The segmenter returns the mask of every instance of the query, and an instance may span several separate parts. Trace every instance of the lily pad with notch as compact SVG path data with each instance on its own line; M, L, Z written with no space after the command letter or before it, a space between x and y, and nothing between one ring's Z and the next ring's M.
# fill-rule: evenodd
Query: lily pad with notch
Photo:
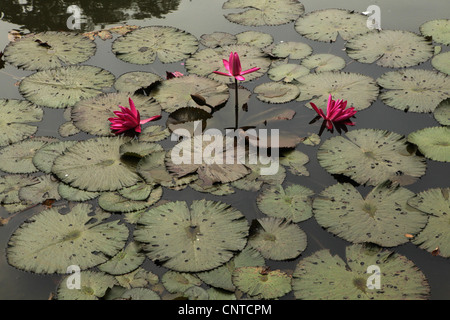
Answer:
M434 117L441 125L448 126L450 125L450 98L447 99L442 101L436 108L433 113Z
M435 127L429 127L418 130L413 132L408 135L407 140L411 143L415 144L423 155L428 158L437 161L446 162L450 162L450 128L442 126L437 126Z
M100 195L98 199L98 203L100 207L104 210L109 212L120 213L126 213L143 210L150 207L154 204L161 199L163 191L161 186L157 186L152 189L149 195L146 199L142 200L131 200L123 196L118 192L105 192Z
M128 244L108 261L98 266L98 269L101 271L111 275L120 275L125 274L131 272L135 270L145 261L146 257L141 251L141 245L133 241Z
M346 62L342 57L331 54L315 54L310 56L309 56L302 60L301 65L311 70L314 70L315 73L319 73L329 71L339 71L346 67Z
M163 78L157 74L150 72L138 71L129 72L125 73L118 77L114 85L117 91L122 92L127 92L131 94L135 93L138 90L142 88L146 88L159 82L159 81L163 81Z
M420 30L421 34L425 36L432 37L432 40L438 43L441 43L446 45L450 45L450 19L434 19L436 20L431 20L424 23L420 26Z
M29 205L38 204L42 204L48 200L57 201L61 199L61 197L58 191L59 181L58 179L51 175L42 175L37 177L37 183L32 185L22 187L19 192L19 196L21 203Z
M71 286L70 288L66 285L70 283L70 279L71 275L64 277L59 284L57 291L56 298L58 300L99 300L103 298L107 293L108 289L110 289L117 285L117 282L114 277L105 273L92 271L86 270L88 271L81 271L79 275L82 280L83 278L82 284L79 290L75 290Z
M297 59L302 59L310 55L313 51L312 47L306 43L290 41L282 42L277 44L273 47L271 52L275 57L282 58L287 58L296 60Z
M450 52L445 52L436 55L432 58L431 63L434 68L439 71L448 75L450 75L450 62L449 64L450 58Z

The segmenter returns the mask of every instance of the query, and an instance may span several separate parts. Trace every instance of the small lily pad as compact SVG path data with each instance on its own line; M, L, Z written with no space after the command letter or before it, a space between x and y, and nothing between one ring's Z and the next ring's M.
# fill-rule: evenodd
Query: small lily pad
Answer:
M170 136L170 131L166 127L158 125L150 125L152 126L147 126L143 128L141 133L139 136L139 141L146 142L158 142L163 140Z
M38 183L38 178L30 175L16 174L12 174L8 175L2 175L0 178L0 204L12 204L21 202L19 195L19 190L23 187L29 186Z
M224 32L212 32L214 33L206 34L202 35L199 40L201 44L205 46L210 48L214 48L228 45L235 44L237 43L237 39L236 35Z
M117 192L106 192L102 193L98 199L98 203L100 207L104 210L109 212L122 213L126 213L135 211L139 211L143 209L148 208L162 198L163 189L159 186L151 190L148 198L142 201L138 200L131 200L122 196Z
M435 20L427 21L420 26L420 32L425 36L431 36L434 42L450 45L450 19L437 19Z
M283 42L276 44L273 48L271 53L276 57L281 58L298 59L302 59L310 55L313 51L312 47L306 43L289 41L287 42Z
M49 143L37 150L33 157L32 161L36 168L45 173L51 173L51 169L53 165L55 159L62 154L69 147L75 145L78 141L74 141L68 140L70 141L60 141Z
M301 65L309 69L313 70L317 73L329 71L339 71L345 68L346 64L345 60L338 56L331 54L314 54L302 60Z
M438 105L434 111L434 116L437 121L442 125L449 126L450 124L450 98L443 101Z
M258 99L264 102L271 103L286 103L293 100L297 98L300 93L299 88L295 85L287 83L271 82L267 82L269 83L264 83L255 87L254 92L257 96Z
M132 31L116 39L112 46L112 51L120 59L126 62L141 65L153 63L157 58L163 63L171 63L180 61L185 59L198 50L198 40L191 34L173 27L165 26L151 26L140 28Z
M189 288L193 286L199 286L203 283L200 279L193 274L182 272L178 272L169 270L163 274L161 278L162 283L168 292L173 293L183 293Z
M271 186L263 189L257 198L257 206L263 213L269 216L283 219L297 223L298 222L304 221L312 217L312 197L314 193L311 189L297 184L293 184L285 188L281 186Z
M60 126L58 130L59 135L62 137L69 137L77 134L81 132L81 130L74 125L72 121L67 121L61 125Z
M408 136L408 141L418 146L420 152L426 157L433 160L437 161L446 162L450 162L450 127L429 127L410 133Z
M37 183L32 185L22 187L19 193L19 197L22 203L29 205L36 204L40 204L47 200L60 200L61 197L58 191L59 181L51 175L42 175L37 178Z
M121 299L128 300L161 300L160 296L154 291L148 288L133 288L126 291L122 294Z
M172 270L182 272L196 272L210 270L224 264L232 258L235 252L243 249L246 245L248 232L248 223L244 216L237 210L221 202L202 200L194 200L189 208L185 201L169 202L146 211L139 220L138 227L134 232L134 238L138 241L143 243L147 255L151 260L155 261Z
M122 92L135 93L139 89L148 87L153 84L159 81L163 81L163 78L157 74L151 72L135 71L133 72L128 72L118 77L114 85L117 91Z
M432 58L431 63L434 68L439 71L448 75L450 75L450 62L449 64L450 58L450 52L445 52L436 55Z
M138 243L134 242L130 242L125 248L120 251L108 261L98 266L99 270L112 275L119 275L131 272L139 267L143 263L146 258L144 254L141 251L141 247Z
M92 192L78 189L70 186L64 183L59 183L58 187L58 191L61 197L66 200L76 202L82 202L90 200L97 198L100 194L99 192Z
M290 63L285 64L281 64L270 68L268 72L268 76L271 80L276 81L282 81L288 83L294 82L299 78L309 74L310 70L307 68L301 65Z
M118 283L113 276L106 274L102 272L86 271L82 271L79 273L80 279L80 289L68 288L67 284L68 280L70 283L70 275L63 278L61 282L58 287L56 296L57 300L98 300L104 297L108 290Z
M241 190L250 191L256 191L260 190L263 186L268 185L277 185L282 184L286 177L286 172L283 166L278 166L277 172L274 174L263 174L265 170L271 170L270 168L271 164L264 164L259 161L255 164L249 164L245 165L252 171L250 173L242 178L232 182L231 185L236 188Z
M272 44L273 42L273 36L267 33L256 31L251 30L249 31L245 31L238 34L236 34L237 42L237 44L246 44L254 46L262 49Z
M294 150L282 151L280 159L280 164L284 166L288 169L291 174L302 176L309 176L309 172L304 165L309 162L309 157L304 153L300 151L293 149Z
M249 243L252 247L261 252L262 256L267 259L278 260L285 260L297 258L306 249L307 243L307 237L305 232L299 228L297 224L278 218L268 217L266 218L261 218L253 221L250 231L249 239Z

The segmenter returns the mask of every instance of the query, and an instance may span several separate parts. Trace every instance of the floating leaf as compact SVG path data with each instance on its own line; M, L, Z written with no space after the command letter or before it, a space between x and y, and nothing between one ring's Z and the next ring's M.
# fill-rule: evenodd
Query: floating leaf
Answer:
M147 199L150 195L154 188L154 184L148 184L144 182L138 182L138 183L132 186L118 190L118 194L127 199L137 201L143 201Z
M315 218L320 225L328 231L352 243L359 243L368 242L377 244L384 247L393 247L409 241L404 234L418 234L427 222L427 216L407 204L408 199L414 196L413 192L401 187L391 187L387 184L382 184L371 190L365 198L349 183L331 185L323 191L314 201L313 207Z
M112 275L119 275L131 272L139 267L143 263L146 258L144 254L140 252L141 248L140 245L135 242L130 242L125 248L120 251L108 261L98 266L99 270Z
M264 102L271 103L285 103L293 100L297 98L300 93L299 88L295 85L287 83L269 82L258 85L256 88L255 86L254 92L257 96L258 99Z
M450 62L449 64L450 58L450 52L446 52L435 55L431 61L432 66L437 70L448 75L450 75Z
M374 32L357 36L349 40L346 45L346 52L351 58L363 63L372 63L376 62L376 64L383 67L400 68L414 66L424 62L432 57L434 49L430 41L412 32L399 30L383 30L378 32Z
M298 79L299 83L300 94L297 100L302 101L308 100L307 107L311 109L310 102L315 103L317 106L325 111L330 93L335 99L340 99L348 101L349 106L353 107L357 110L363 110L369 107L377 98L379 90L374 79L370 77L360 74L334 71L330 71L307 75Z
M151 192L148 198L142 201L135 200L131 200L122 196L117 192L106 192L101 194L98 200L99 206L104 210L110 212L121 213L125 213L129 212L138 211L149 207L161 199L163 191L161 187L155 187Z
M26 99L40 106L52 108L65 108L75 105L78 101L96 96L113 85L115 77L110 72L98 67L90 66L72 66L62 68L40 71L30 75L25 78L20 82L19 91Z
M134 238L138 241L144 243L147 256L154 261L160 262L164 267L181 272L198 272L212 269L221 265L230 260L233 256L235 251L240 251L245 247L248 233L248 224L244 216L237 210L223 203L203 200L194 200L189 208L186 202L180 201L170 202L151 209L144 213L139 222L138 228L134 232Z
M146 288L133 288L126 291L122 294L121 299L126 300L161 300L161 299L157 293L150 289Z
M99 192L92 192L78 189L70 186L64 183L60 183L58 186L58 192L63 199L70 201L78 202L82 202L90 200L97 198L100 194Z
M261 218L254 221L250 230L249 243L252 247L261 252L262 256L267 259L278 260L285 260L297 258L306 249L307 243L307 237L305 232L298 227L298 225L279 218L268 217L266 218Z
M209 193L215 195L221 196L225 195L229 195L235 193L235 190L228 183L226 184L214 184L210 186L202 184L201 180L197 180L192 183L189 186L193 189L199 192L205 193Z
M377 83L385 89L380 96L384 103L391 107L402 110L421 113L432 112L441 101L450 97L450 78L444 74L429 70L410 69L394 71L385 73L377 79Z
M222 9L248 9L238 13L231 13L224 15L228 20L232 22L247 26L281 25L294 21L296 19L305 12L303 4L293 0L273 0L269 1L249 0L228 0L223 5Z
M309 162L309 157L304 153L300 151L293 149L295 150L290 150L282 152L280 159L280 164L287 167L287 168L292 174L297 175L309 176L309 172L304 165Z
M286 172L283 166L278 166L276 174L263 174L265 169L265 171L270 170L272 163L264 164L259 160L257 164L249 164L245 165L252 171L248 175L242 178L232 182L231 185L236 188L241 190L252 191L257 191L261 189L265 185L277 185L282 184L286 176ZM268 159L262 158L266 160Z
M162 63L171 63L183 60L196 51L198 46L198 40L191 34L173 27L165 26L150 26L148 27L142 27L116 39L112 46L112 51L120 59L126 62L140 65L153 63L157 57Z
M317 10L304 15L297 19L294 26L296 31L308 39L326 42L336 41L338 35L340 35L343 40L348 40L360 34L366 34L371 30L366 26L367 17L359 13L341 9L326 9L324 10Z
M293 273L292 286L296 299L318 300L425 300L429 297L430 289L424 274L409 260L404 256L384 249L360 245L351 245L346 248L345 261L336 255L331 255L330 251L326 249L320 250L311 255L299 261ZM380 275L380 289L369 288L368 284L374 286L372 280L368 277ZM374 269L369 269L369 266L374 266Z
M233 282L238 289L252 297L259 299L274 299L282 297L292 290L291 285L291 276L280 270L267 270L266 267L240 267L233 272Z
M360 184L377 185L389 180L400 185L404 185L411 184L424 174L426 169L426 163L423 157L410 153L406 139L402 136L396 133L377 129L360 129L349 132L344 136L339 136L333 137L325 141L319 148L317 155L320 165L326 169L330 174L342 174L349 177Z
M410 133L408 136L408 141L418 146L420 152L426 157L436 161L450 162L450 127L429 127Z
M235 44L237 43L237 37L234 35L229 33L223 32L214 32L210 34L205 34L201 36L199 40L201 44L207 47L212 48Z
M338 56L331 54L314 54L302 60L301 65L309 69L313 70L317 73L329 71L338 71L343 69L347 65L344 59Z
M215 74L214 71L227 72L223 64L223 60L229 60L230 52L237 52L239 56L242 68L243 71L255 67L259 67L260 69L254 72L245 75L245 81L240 82L247 82L261 77L268 69L271 63L269 58L264 53L262 50L254 46L242 44L235 44L237 45L232 45L215 48L208 48L199 51L186 60L185 68L192 74L208 77L221 83L234 83L234 78Z
M60 126L58 130L59 135L63 137L67 137L72 136L81 132L81 130L76 127L73 123L72 121L67 121Z
M262 49L272 44L273 40L273 36L269 34L261 32L251 30L249 31L245 31L240 33L236 35L237 40L237 44L246 44L254 46Z
M50 175L43 175L38 177L37 178L37 183L32 185L22 187L19 193L19 197L22 203L25 203L29 205L36 204L40 204L47 200L60 200L60 194L58 193L58 189L59 181Z
M74 33L49 31L35 34L30 34L17 41L11 42L7 45L4 51L5 60L16 67L28 70L42 70L78 64L86 61L96 53L96 46L94 42L81 35Z
M282 81L288 83L295 82L293 81L308 74L310 70L303 66L296 64L286 63L288 64L281 64L271 68L268 72L268 76L271 80L276 81ZM298 90L297 96L300 92Z
M431 253L437 248L439 248L439 255L446 258L450 257L450 233L448 221L450 209L450 205L449 188L431 188L417 194L416 196L408 200L408 204L417 209L420 210L428 215L428 222L424 229L412 240L412 242Z
M59 141L55 142L49 143L37 150L33 157L32 161L35 167L41 171L45 173L51 173L51 169L53 165L55 159L62 154L69 147L75 145L78 141Z
M0 204L11 204L18 203L21 201L19 197L19 190L24 187L38 183L38 178L30 175L14 174L9 175L2 175L0 178Z
M27 123L40 122L43 118L43 110L27 101L16 100L0 99L0 147L6 146L9 144L21 141L35 134L37 130L37 126Z
M161 281L168 292L173 293L183 293L189 288L193 286L200 286L203 282L197 277L194 274L177 272L170 270L166 271L161 278Z
M51 171L65 183L73 187L84 190L96 192L103 191L115 191L133 185L140 180L134 169L121 160L120 150L120 146L129 140L122 137L116 137L112 138L106 137L100 137L79 142L75 145L67 149L64 154L56 158Z
M125 73L118 77L114 85L117 91L122 92L134 93L139 89L148 87L151 85L163 80L163 78L156 74L151 72L135 71L133 72L129 72Z
M433 41L447 45L450 45L450 20L446 19L437 19L435 20L427 21L420 26L420 32L425 36L432 36Z
M298 222L304 221L312 217L312 197L315 193L308 188L297 184L293 184L285 188L281 186L271 186L262 190L257 199L257 206L263 213L269 216L283 219L297 223Z
M273 48L271 53L276 57L281 58L298 59L302 59L310 55L313 51L312 47L305 43L289 41L287 42L283 42L276 44Z
M67 213L62 214L57 208L50 208L35 215L17 229L10 238L7 253L8 263L22 270L38 273L65 273L68 266L77 265L83 270L100 264L108 260L108 256L113 256L123 247L128 235L128 228L117 221L103 222L110 215L96 211L96 215L91 214L91 204L77 204Z
M150 125L152 126L147 126L143 128L141 133L139 136L139 141L146 142L158 142L163 140L170 136L170 133L168 129L162 126L156 125Z
M450 98L443 101L438 105L434 111L434 116L437 121L442 125L450 126Z

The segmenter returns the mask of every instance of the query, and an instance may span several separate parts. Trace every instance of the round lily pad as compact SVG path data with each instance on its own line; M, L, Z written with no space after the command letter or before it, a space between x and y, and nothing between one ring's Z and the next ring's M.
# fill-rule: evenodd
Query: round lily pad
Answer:
M27 101L17 100L0 99L0 147L6 146L9 144L21 141L31 136L37 132L37 126L33 125L32 123L43 121L43 110Z
M434 116L437 121L442 125L450 126L450 98L443 101L438 105L434 111Z
M173 27L165 26L151 26L138 28L116 39L112 46L112 50L118 58L126 62L143 65L153 63L157 58L163 63L171 63L180 61L185 59L195 52L198 47L198 40L191 34Z
M233 282L239 290L247 294L251 297L259 299L276 299L283 296L292 290L291 283L291 276L280 270L269 270L265 267L240 267L233 272Z
M450 162L450 127L429 127L410 133L408 136L408 141L418 146L420 152L426 157L436 161L446 162Z
M263 102L272 103L286 103L293 100L297 98L300 93L299 88L295 85L287 83L272 82L268 82L259 85L254 89L254 93L257 94L257 98Z
M338 56L331 54L314 54L302 60L301 65L309 69L313 70L317 73L328 71L338 71L343 69L347 65L344 59Z
M149 197L144 200L131 200L122 196L117 192L106 192L102 193L98 199L98 203L100 207L104 210L109 212L124 213L142 210L149 207L161 199L163 190L160 186L159 186L151 190Z
M60 141L49 143L37 150L32 159L34 166L41 171L45 173L51 173L51 169L53 165L55 159L62 154L69 147L75 145L78 141L67 140L69 141Z
M122 137L100 137L79 142L75 145L67 149L64 154L56 158L51 171L65 183L73 187L84 190L96 192L103 191L115 191L135 184L140 179L134 168L131 167L121 160L120 147L129 140Z
M110 127L111 123L108 119L111 117L115 117L114 111L120 111L120 105L129 109L129 98L131 98L140 114L141 120L157 115L161 115L161 107L152 97L148 97L141 95L131 95L126 92L121 92L117 93L113 93L103 94L96 97L80 101L73 107L71 112L73 124L82 131L93 135L102 136L115 136Z
M18 174L10 174L8 175L2 175L0 178L0 202L2 205L7 204L19 203L21 201L19 197L19 192L22 187L25 187L38 183L38 178L30 175Z
M417 194L416 196L408 200L408 204L417 209L420 210L428 215L428 222L425 228L411 241L421 248L426 250L432 253L438 251L440 256L448 258L450 255L450 230L448 222L450 207L450 188L431 188Z
M376 62L376 64L383 67L400 68L414 66L426 61L433 56L434 49L431 42L423 37L409 31L395 30L383 30L378 32L374 32L357 36L349 40L346 45L346 52L351 58L363 63L372 63Z
M76 202L82 202L90 200L97 198L100 194L99 192L92 192L78 189L70 186L64 183L59 183L58 187L58 191L61 197L66 200Z
M307 68L301 65L290 63L286 64L281 64L270 68L268 72L268 76L271 80L276 81L282 81L288 83L293 82L299 78L308 74L311 71Z
M421 212L409 206L407 200L414 196L413 192L401 187L391 187L387 184L382 184L371 190L365 198L349 183L331 185L315 198L313 206L315 218L320 225L328 231L350 242L355 243L371 242L384 247L393 247L410 241L405 235L414 235L420 232L427 222L427 217Z
M336 255L332 255L328 249L320 250L311 255L299 261L293 273L292 286L296 299L317 300L427 300L430 294L430 289L424 274L409 260L405 256L377 247L353 244L347 247L345 253L345 260ZM376 280L379 275L379 288Z
M262 256L267 259L278 260L285 260L297 258L306 248L307 244L307 237L305 232L300 229L298 225L290 222L283 219L270 217L254 220L250 230L249 243L252 247L261 252Z
M211 79L206 78L193 75L187 75L189 76L178 77L163 81L152 94L153 98L161 105L162 109L168 112L173 112L183 107L198 107L191 95L200 95L206 100L209 105L214 106L218 106L223 104L229 99L229 90L227 86Z
M38 273L66 273L68 266L75 265L79 266L82 270L93 267L108 260L108 256L113 256L123 247L128 237L128 228L117 221L103 222L109 215L102 212L96 211L94 215L91 214L92 207L88 204L81 203L76 205L67 213L62 214L57 208L47 209L35 215L17 229L10 238L7 253L8 263L22 270Z
M201 44L205 46L205 47L214 48L227 45L236 44L237 43L237 39L236 35L224 32L212 32L214 33L206 34L202 35L199 40Z
M223 64L223 60L229 60L230 53L234 52L238 53L243 71L255 67L259 67L260 69L254 72L245 75L245 82L257 79L264 75L269 68L271 62L270 60L261 49L254 46L243 44L237 44L214 48L208 48L198 51L186 60L185 66L189 73L201 76L208 77L221 83L226 83L230 84L234 83L234 78L213 73L214 71L227 72Z
M194 200L189 208L185 201L170 202L151 209L144 213L138 223L138 227L134 232L134 238L145 245L144 249L151 260L156 261L169 269L181 272L198 272L212 269L225 263L233 257L234 253L243 249L246 245L248 232L248 223L244 216L237 210L224 203L204 200Z
M121 299L128 300L161 300L160 296L154 291L148 288L142 288L136 287L138 288L133 288L126 291L122 294Z
M298 59L302 59L310 55L313 51L312 47L305 43L299 42L290 41L286 42L277 43L273 48L271 53L276 57L281 58Z
M375 186L389 180L397 184L406 185L413 183L420 177L425 174L426 166L425 159L410 151L405 137L393 132L376 129L359 129L348 132L345 136L339 136L333 137L323 142L317 153L317 157L320 165L332 174L342 174L352 179L360 184L366 184Z
M348 40L360 34L366 34L371 30L366 26L367 17L359 13L341 9L326 9L314 11L299 17L295 23L295 30L303 36L309 39L324 42L336 41L338 35L340 35L343 40Z
M286 177L286 172L283 166L278 166L278 171L274 174L263 174L263 170L272 170L268 168L270 168L271 164L264 164L259 161L255 164L249 164L245 165L252 171L250 173L242 178L232 182L231 183L232 186L238 189L248 191L259 191L263 186L270 185L277 185L282 184Z
M22 203L29 205L35 204L39 204L43 203L47 200L60 200L61 197L58 191L59 180L50 175L42 175L37 177L37 183L32 185L22 187L19 192L19 197Z
M412 69L404 69L406 70L393 71L385 73L377 79L377 83L384 89L381 94L380 97L385 104L389 106L397 109L420 113L433 112L440 102L450 97L450 77L444 74L430 70Z
M249 30L251 31L246 31L236 34L237 42L237 44L246 44L254 46L262 49L272 44L273 42L273 36L267 33L257 31Z
M158 142L163 140L170 136L170 132L169 129L163 126L157 125L150 125L152 126L147 126L143 128L140 135L139 136L139 141L146 142Z
M257 206L263 213L269 216L285 219L296 223L299 222L304 221L312 217L312 197L315 193L308 188L300 185L295 184L284 188L281 186L271 186L264 189L262 191L257 198Z
M435 55L431 61L432 66L437 70L448 75L450 75L450 52L446 52Z
M52 108L66 108L74 105L80 100L96 96L113 85L115 78L110 72L98 67L82 65L84 66L72 66L41 71L37 72L26 77L20 82L19 91L26 99L40 106Z
M299 83L300 94L297 99L299 101L309 101L305 105L311 109L310 102L315 104L325 112L327 103L330 93L335 99L347 100L349 107L353 107L357 110L363 110L369 107L378 97L379 89L374 79L368 76L360 74L335 71L329 71L313 74L309 74L298 79Z
M450 19L436 19L434 20L428 21L424 23L420 26L420 32L425 36L431 36L433 41L447 45L450 45Z
M169 270L163 274L161 278L162 283L168 292L173 293L183 293L189 288L193 286L200 286L203 282L194 274L182 272L178 272L171 270Z
M121 92L125 92L132 93L136 92L138 89L145 88L157 82L163 80L163 78L157 74L151 72L136 71L132 72L128 72L118 77L114 85L117 91Z
M69 137L77 134L81 132L81 130L76 127L73 123L72 121L67 121L61 125L60 126L58 129L58 132L61 137Z
M15 41L9 43L4 50L4 55L5 61L17 67L27 70L42 70L78 64L86 61L95 54L96 50L95 42L79 34L68 32L63 32L50 31L33 34L30 34Z
M304 5L299 2L290 0L274 0L270 1L248 0L228 0L223 5L222 9L247 9L243 11L235 13L229 13L225 15L228 20L235 23L247 26L281 25L288 23L293 21L305 12Z
M112 275L119 275L127 273L137 269L144 261L146 259L145 255L141 251L141 245L135 242L130 242L125 248L120 251L108 261L98 266L99 270Z
M67 284L73 279L70 278L76 275L74 274L64 277L58 287L57 294L56 296L57 300L98 300L104 297L108 289L112 288L117 282L113 276L106 274L102 272L86 271L82 271L79 273L80 279L80 288L78 289L70 287L69 288Z
M288 169L291 174L302 176L309 176L309 172L304 165L309 162L309 157L304 153L300 151L293 149L295 150L290 150L282 152L280 159L280 164L284 166Z

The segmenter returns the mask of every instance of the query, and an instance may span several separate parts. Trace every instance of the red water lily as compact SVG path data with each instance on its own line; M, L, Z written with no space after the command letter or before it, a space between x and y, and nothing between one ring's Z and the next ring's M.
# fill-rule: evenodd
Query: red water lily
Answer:
M151 121L157 120L161 118L161 115L154 116L144 120L140 120L140 113L135 107L133 100L130 97L129 100L130 109L119 105L121 111L114 111L114 114L118 117L112 117L108 119L111 123L110 129L117 135L124 132L129 130L133 130L139 133L141 132L141 125Z
M255 67L244 71L242 71L242 69L239 57L237 53L235 52L231 52L228 61L224 59L223 58L223 63L228 73L221 72L217 71L214 71L214 73L221 75L232 77L234 77L236 80L243 81L246 79L243 77L243 75L254 72L260 69L259 67Z
M328 100L326 116L323 111L317 107L314 103L310 102L311 105L314 109L319 115L321 117L326 121L327 128L330 130L333 128L333 123L338 123L346 125L354 125L356 124L348 119L355 115L357 111L353 107L346 109L347 101L341 100L336 100L336 101L332 99L332 95L330 93Z
M170 79L184 76L184 74L181 74L183 73L177 71L173 72L166 71L166 79L168 80Z

